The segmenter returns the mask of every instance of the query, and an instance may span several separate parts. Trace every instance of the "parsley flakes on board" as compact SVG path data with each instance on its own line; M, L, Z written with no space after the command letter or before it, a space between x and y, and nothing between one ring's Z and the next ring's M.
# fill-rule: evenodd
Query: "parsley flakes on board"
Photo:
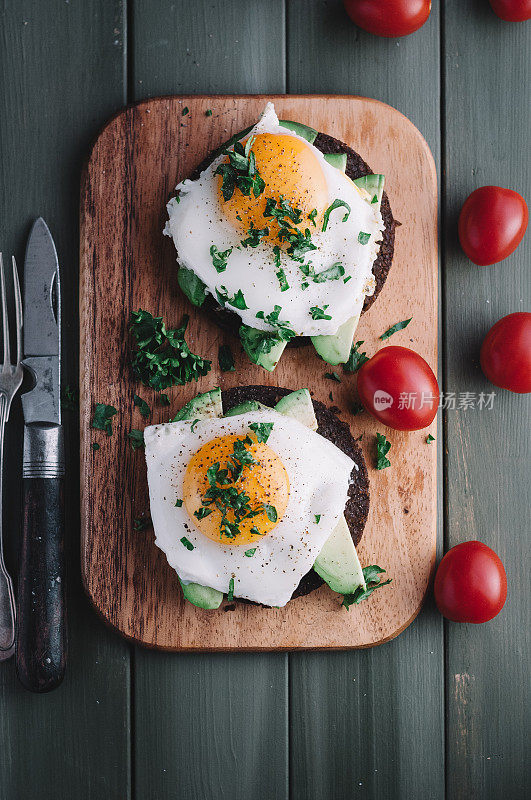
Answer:
M211 370L211 362L192 353L184 337L188 322L186 315L180 328L174 329L167 329L161 317L154 317L148 312L141 309L131 314L131 331L136 342L137 350L133 352L131 364L135 378L144 384L158 391L177 385L183 385L191 381L196 381Z
M385 435L376 432L376 469L379 470L389 467L392 463L386 457L392 444L386 439Z
M389 328L379 337L381 340L385 340L389 338L395 333L407 327L413 318L409 318L409 319L398 322L393 325Z
M141 448L145 447L144 436L143 431L137 429L133 429L127 434L131 444L131 446L134 451Z
M113 416L117 414L117 410L114 406L101 403L96 403L92 423L93 428L105 431L109 437L113 432L111 420Z
M348 361L343 366L344 371L354 373L358 371L363 364L369 360L365 352L359 352L359 348L364 344L363 340L358 341L352 346Z
M138 407L140 414L145 418L149 418L151 411L147 402L135 394L133 397L134 406Z

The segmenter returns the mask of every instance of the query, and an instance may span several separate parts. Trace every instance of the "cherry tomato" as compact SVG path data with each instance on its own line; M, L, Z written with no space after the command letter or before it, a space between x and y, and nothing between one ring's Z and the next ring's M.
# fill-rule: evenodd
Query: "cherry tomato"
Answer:
M461 622L482 623L488 621L497 615L503 607L507 596L507 579L504 567L499 557L491 548L479 541L469 541L455 546L446 553L440 563L435 576L434 591L437 606L442 615L452 621Z
M396 430L416 430L427 427L433 420L437 412L439 401L439 389L435 375L425 360L415 351L399 346L388 346L383 348L361 367L358 373L358 392L362 403L368 412L384 424Z
M417 30L425 23L429 16L431 8L431 0L344 0L344 5L348 14L355 24L369 32L382 37L397 37L409 35Z
M531 18L531 0L490 0L491 6L497 16L506 21L524 21Z
M531 393L531 312L516 312L502 318L494 324L487 334L481 347L480 358L481 367L486 377L495 385L516 393Z
M475 264L483 266L501 261L513 252L522 240L528 224L528 207L522 196L513 190L494 186L485 186L477 189L469 195L462 208L459 218L458 229L459 239L464 252Z

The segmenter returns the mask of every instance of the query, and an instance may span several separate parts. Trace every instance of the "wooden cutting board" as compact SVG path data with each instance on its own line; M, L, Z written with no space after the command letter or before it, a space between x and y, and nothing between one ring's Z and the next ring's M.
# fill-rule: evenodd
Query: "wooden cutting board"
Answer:
M176 260L172 242L161 234L166 217L165 204L175 186L221 143L256 120L268 99L273 99L279 117L296 120L343 140L359 152L375 172L383 172L394 216L403 224L397 230L394 262L385 287L371 310L362 316L357 336L370 356L385 344L377 338L394 322L413 317L409 327L393 336L392 344L410 346L424 356L435 371L437 362L437 192L434 162L426 142L413 124L396 110L375 100L348 96L195 96L157 98L127 109L110 121L95 142L83 175L81 198L80 265L81 515L82 521L81 560L84 586L95 607L108 622L127 637L144 645L172 650L265 650L368 647L393 638L412 622L422 605L434 563L436 538L436 444L426 444L427 431L403 433L386 429L365 413L353 416L349 410L355 395L355 378L347 374L340 385L323 377L329 369L309 347L286 351L273 374L249 363L236 340L220 330L182 296L176 282ZM218 385L223 388L258 383L297 388L308 386L316 399L339 407L355 436L360 436L371 483L371 509L359 553L362 565L379 564L394 581L348 612L326 586L277 610L239 604L232 610L202 611L183 601L177 577L155 545L151 527L136 531L133 520L149 513L144 453L132 450L126 432L146 424L131 401L136 390L153 408L152 423L164 422L193 395ZM130 346L128 328L130 312L141 307L163 317L170 326L177 326L185 312L191 316L187 337L193 351L212 360L212 371L197 383L169 390L171 408L157 406L153 392L133 383L129 368ZM118 409L111 438L90 427L95 402L109 403ZM390 468L375 470L375 431L384 432L392 443ZM236 356L236 373L219 373L217 362L218 347L229 343Z

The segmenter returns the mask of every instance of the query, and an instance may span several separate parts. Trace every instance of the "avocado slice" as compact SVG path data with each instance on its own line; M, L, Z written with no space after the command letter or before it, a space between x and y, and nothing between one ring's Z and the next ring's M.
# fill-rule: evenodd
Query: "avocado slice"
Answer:
M223 417L229 417L260 410L268 410L269 407L257 401L251 400L243 403L233 408L225 413Z
M347 158L347 153L330 153L328 154L324 154L324 159L332 166L338 169L344 173L346 172Z
M281 339L276 334L266 331L256 329L242 324L239 331L242 346L251 361L269 371L274 370L286 346L286 341Z
M223 599L223 593L217 590L194 583L185 583L179 578L184 598L197 607L207 610L211 610L219 608Z
M285 128L292 131L306 140L311 144L313 144L318 134L316 130L310 127L294 121L286 120L279 120L280 125Z
M338 330L336 334L332 335L328 335L312 336L311 339L315 349L319 356L325 361L331 365L339 365L347 362L350 354L355 332L359 322L360 315L359 313L346 321Z
M191 270L181 266L178 271L177 280L180 287L183 292L193 305L200 307L206 299L206 286L196 274Z
M293 392L283 397L275 406L275 410L284 415L294 418L315 432L318 426L311 397L308 389L304 388Z
M327 540L314 564L314 570L322 577L332 590L341 594L353 594L359 586L365 587L364 576L350 532L344 516L341 516L340 520Z
M186 403L171 421L172 422L189 420L190 419L202 419L219 417L223 416L221 392L220 387L216 388L207 392L199 394Z
M385 181L385 176L380 174L370 174L357 178L353 182L357 187L367 191L371 199L367 202L381 204Z

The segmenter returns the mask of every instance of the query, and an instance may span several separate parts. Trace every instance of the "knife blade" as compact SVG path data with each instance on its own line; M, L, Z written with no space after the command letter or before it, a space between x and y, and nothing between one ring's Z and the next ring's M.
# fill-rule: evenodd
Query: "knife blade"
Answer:
M24 422L23 469L23 528L17 600L18 624L15 656L18 677L25 688L37 692L46 692L58 686L64 675L66 660L66 627L65 623L63 490L64 456L60 401L60 291L59 264L54 241L44 219L38 218L34 223L27 242L24 273L24 299L23 364L33 376L33 388L22 395Z

